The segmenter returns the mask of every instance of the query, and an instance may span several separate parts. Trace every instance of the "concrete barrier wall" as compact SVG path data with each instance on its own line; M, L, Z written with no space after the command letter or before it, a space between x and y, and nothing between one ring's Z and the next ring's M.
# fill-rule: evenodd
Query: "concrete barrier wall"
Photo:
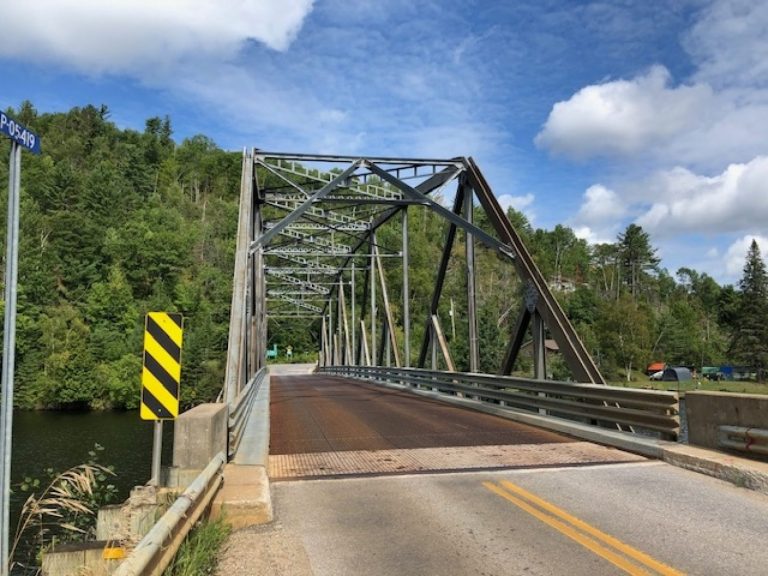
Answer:
M743 394L716 392L688 392L685 397L686 413L688 424L688 436L690 444L711 448L718 448L717 437L719 426L725 425L768 429L768 396L749 394Z
M173 456L173 467L182 470L203 470L219 452L227 453L228 434L227 405L222 403L216 404L210 403L200 405L180 415L175 421Z
M243 436L237 451L231 463L227 464L224 469L224 484L214 500L211 509L211 518L222 516L234 530L269 522L273 519L273 512L268 474L269 443L270 437L270 378L268 374L257 393L243 431Z

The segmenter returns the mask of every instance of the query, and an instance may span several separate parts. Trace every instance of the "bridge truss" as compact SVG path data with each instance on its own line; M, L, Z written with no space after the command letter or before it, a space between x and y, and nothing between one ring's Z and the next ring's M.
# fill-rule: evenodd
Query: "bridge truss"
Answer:
M606 383L472 158L432 159L385 158L275 153L252 150L244 153L226 384L226 399L232 402L265 363L269 321L303 322L319 331L319 365L426 367L456 371L450 344L441 320L446 276L456 270L457 235L464 240L462 262L466 291L462 308L466 313L469 372L478 372L482 352L478 344L476 249L489 250L515 270L523 288L498 374L510 374L526 342L531 341L533 379L545 380L547 375L545 338L553 338L576 382L599 384ZM446 222L441 256L436 265L431 300L426 310L411 310L409 213L420 209L433 211ZM392 303L387 284L388 263L395 259L402 275L402 302ZM402 235L397 247L379 241L380 231L395 224ZM411 350L413 317L424 323L420 344ZM452 208L442 204L443 198L452 198ZM481 213L482 225L474 222Z

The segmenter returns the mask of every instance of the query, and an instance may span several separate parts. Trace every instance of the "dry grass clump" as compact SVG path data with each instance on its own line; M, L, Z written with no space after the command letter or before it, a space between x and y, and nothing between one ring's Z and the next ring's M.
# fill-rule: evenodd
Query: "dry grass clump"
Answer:
M92 529L94 517L99 506L95 505L94 491L97 487L99 479L114 474L109 468L91 463L73 467L55 476L42 492L30 494L22 508L18 525L9 556L13 559L20 544L24 538L24 548L34 552L35 558L27 558L28 562L12 562L28 569L36 561L40 551L58 541L72 541L83 540Z

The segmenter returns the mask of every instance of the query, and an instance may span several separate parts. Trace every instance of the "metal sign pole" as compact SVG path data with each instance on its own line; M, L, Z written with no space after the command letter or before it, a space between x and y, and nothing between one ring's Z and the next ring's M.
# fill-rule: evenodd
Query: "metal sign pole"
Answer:
M162 484L160 483L161 467L162 444L163 436L163 420L155 420L154 430L153 447L151 478L150 484L158 487Z
M2 411L0 415L0 458L3 468L0 478L0 492L2 492L2 507L0 511L2 518L2 533L0 537L0 561L2 565L0 572L3 576L7 576L9 569L9 537L11 461L15 348L16 309L17 297L19 213L19 197L21 162L21 146L13 140L11 147L9 166L8 207L6 259L5 288L5 307L2 374Z

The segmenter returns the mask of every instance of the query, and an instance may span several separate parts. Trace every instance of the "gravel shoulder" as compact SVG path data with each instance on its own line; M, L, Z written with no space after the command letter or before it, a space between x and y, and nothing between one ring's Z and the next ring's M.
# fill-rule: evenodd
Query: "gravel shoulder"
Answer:
M217 569L217 576L247 575L252 576L314 576L301 539L277 521L270 524L236 531L231 534L220 554Z

